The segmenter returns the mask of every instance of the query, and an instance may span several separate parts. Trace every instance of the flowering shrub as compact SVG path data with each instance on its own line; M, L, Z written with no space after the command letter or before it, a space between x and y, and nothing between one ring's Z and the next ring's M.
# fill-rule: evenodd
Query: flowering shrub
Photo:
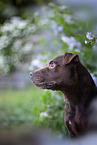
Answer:
M33 44L31 40L32 34L36 32L38 27L44 28L44 26L48 26L48 28L51 33L50 44L55 43L57 44L54 51L50 50L45 50L46 53L42 55L37 55L31 62L31 66L28 68L31 70L42 67L49 59L59 54L64 54L64 52L70 52L79 54L80 56L81 61L86 65L90 72L92 72L94 78L94 75L97 75L97 40L96 36L89 32L84 21L76 20L73 15L66 6L61 6L57 7L54 3L49 5L54 7L53 11L51 8L50 14L49 16L42 19L35 24L31 23L33 22L29 20L23 20L18 17L15 17L5 23L0 29L0 73L4 73L6 74L11 72L16 68L20 67L21 69L21 62L25 60L24 58L32 53L32 50L35 51L33 48ZM41 101L41 106L34 104L32 111L35 116L35 120L34 123L39 125L40 126L45 127L52 128L59 131L64 134L66 134L66 130L64 124L64 102L61 93L60 93L48 91L44 93L44 94L41 98L40 103Z
M95 56L97 56L97 48L96 43L97 43L96 36L92 35L92 33L91 32L87 32L88 29L85 26L85 22L84 22L74 19L72 14L68 9L67 7L56 7L55 5L51 4L51 5L55 7L52 13L51 17L48 18L48 22L50 23L49 28L52 32L53 30L52 37L52 41L57 41L61 44L59 49L56 49L54 53L52 55L52 51L50 52L49 50L49 55L50 53L52 57L58 55L56 54L61 54L65 52L70 52L79 54L80 56L81 61L85 64L90 72L92 72L92 74L91 74L95 82L95 80L97 80L95 77L97 74L97 57L95 59ZM64 123L64 101L61 93L57 92L48 91L44 93L46 94L42 96L41 97L42 103L41 101L42 106L40 108L40 114L38 114L36 118L35 123L39 124L39 126L53 128L51 129L57 130L61 133L66 135L66 129ZM32 64L32 65L35 64L33 59ZM39 60L39 57L37 57L37 60ZM41 59L41 63L42 61L44 59ZM38 109L38 106L35 107ZM48 61L48 56L47 59Z
M81 61L86 65L89 71L95 75L96 75L97 69L97 56L96 58L97 52L97 37L90 32L88 32L88 26L86 26L86 21L84 20L75 19L74 16L66 6L59 6L59 7L54 4L50 3L50 6L53 6L53 10L51 9L50 13L51 13L46 20L46 21L49 25L48 29L52 32L53 32L51 36L50 42L53 46L53 42L54 43L58 44L58 48L56 45L55 48L56 48L53 54L52 55L52 51L49 51L49 55L50 53L52 57L53 57L59 54L65 53L66 52L70 52L79 54L80 56ZM43 27L45 24L40 25ZM45 23L45 18L44 21ZM46 54L47 56L47 53Z
M63 97L60 92L46 91L45 90L43 95L42 95L40 100L38 101L42 104L41 105L39 108L38 104L34 104L33 108L32 109L32 114L36 115L35 116L35 118L34 125L38 127L47 128L51 128L53 132L54 131L57 131L55 132L59 134L63 135L61 134L67 135L67 131L65 126L64 123L64 104Z
M7 74L11 72L16 68L21 66L21 62L24 61L24 56L31 53L33 44L30 39L31 35L37 30L37 25L33 24L30 20L22 20L22 19L18 17L14 17L9 20L10 21L5 22L5 24L0 27L0 73Z
M29 71L34 71L35 69L39 69L43 67L49 58L49 55L45 55L47 54L43 55L39 54L35 56L35 60L34 58L31 62L30 68L29 66Z

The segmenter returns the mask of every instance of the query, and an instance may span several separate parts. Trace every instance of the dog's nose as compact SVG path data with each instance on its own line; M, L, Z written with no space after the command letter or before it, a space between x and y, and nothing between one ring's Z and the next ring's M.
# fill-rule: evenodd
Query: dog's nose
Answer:
M29 74L31 78L33 76L33 72L31 72Z

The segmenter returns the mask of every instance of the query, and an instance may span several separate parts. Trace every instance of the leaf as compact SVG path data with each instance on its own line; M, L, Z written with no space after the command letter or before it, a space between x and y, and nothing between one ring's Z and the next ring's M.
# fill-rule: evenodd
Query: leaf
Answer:
M56 7L56 4L51 2L50 1L49 6L53 7Z

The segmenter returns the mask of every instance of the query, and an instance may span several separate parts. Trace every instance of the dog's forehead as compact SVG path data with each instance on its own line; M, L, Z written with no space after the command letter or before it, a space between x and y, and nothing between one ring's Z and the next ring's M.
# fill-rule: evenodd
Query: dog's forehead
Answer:
M59 55L55 57L49 61L49 63L53 61L58 62L62 62L62 61L64 57L64 55Z

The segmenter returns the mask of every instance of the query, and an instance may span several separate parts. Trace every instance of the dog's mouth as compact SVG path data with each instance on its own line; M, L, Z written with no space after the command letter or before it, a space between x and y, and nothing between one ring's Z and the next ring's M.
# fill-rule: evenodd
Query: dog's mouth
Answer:
M53 89L56 84L56 81L49 81L45 80L45 78L39 76L34 74L34 76L32 73L30 74L32 82L36 85L35 86L41 89Z
M41 89L49 89L53 88L53 86L57 83L55 81L43 82L38 82L40 81L36 82L38 81L34 82L36 81L33 82L36 86L37 87Z

